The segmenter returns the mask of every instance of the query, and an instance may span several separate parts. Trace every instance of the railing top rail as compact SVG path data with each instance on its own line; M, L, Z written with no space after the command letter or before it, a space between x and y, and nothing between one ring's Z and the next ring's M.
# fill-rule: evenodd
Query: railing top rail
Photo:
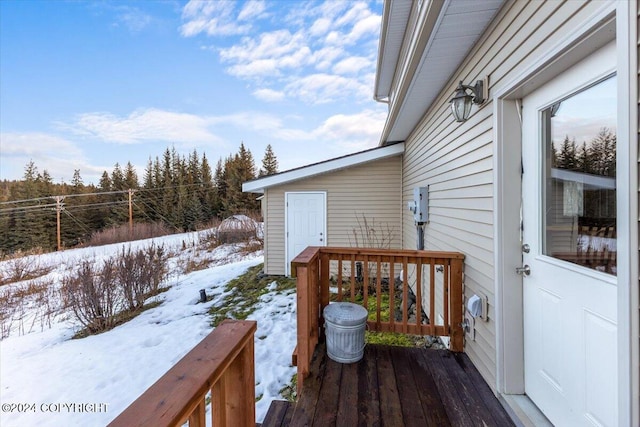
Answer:
M110 427L123 426L173 426L187 418L193 409L223 374L254 334L257 328L256 321L225 320L217 327L114 420L109 425Z
M424 258L459 259L464 259L465 255L459 252L443 251L414 250L402 249L359 248L358 247L322 247L318 248L314 248L320 253L344 255L377 256L391 256Z

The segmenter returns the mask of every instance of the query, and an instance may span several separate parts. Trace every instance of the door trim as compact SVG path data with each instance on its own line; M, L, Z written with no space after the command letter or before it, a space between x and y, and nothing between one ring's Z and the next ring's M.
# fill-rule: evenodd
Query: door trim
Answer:
M632 249L638 247L638 221L633 218L638 206L638 196L630 179L638 174L638 147L629 142L637 142L638 125L636 100L627 98L638 90L634 80L629 74L630 67L637 62L637 29L634 24L637 14L637 5L633 2L606 3L579 28L569 33L544 55L503 85L491 89L494 108L493 125L495 138L494 149L494 224L494 259L496 315L496 389L500 395L524 394L524 367L522 297L522 278L513 272L520 261L519 210L513 208L513 200L520 200L521 118L519 111L519 100L576 63L588 56L595 46L599 47L616 38L617 29L619 114L618 124L619 146L618 166L617 188L625 201L619 205L617 214L619 227L626 230L630 240L619 242L618 283L618 349L620 358L619 373L619 387L619 425L638 425L639 369L637 363L640 351L638 347L638 252Z
M288 216L288 207L289 195L294 194L319 194L323 195L323 224L324 228L323 233L325 237L324 240L324 246L326 246L328 238L327 233L327 191L292 191L284 193L284 232L285 272L285 276L289 277L291 275L289 257L289 244L288 237L289 233Z

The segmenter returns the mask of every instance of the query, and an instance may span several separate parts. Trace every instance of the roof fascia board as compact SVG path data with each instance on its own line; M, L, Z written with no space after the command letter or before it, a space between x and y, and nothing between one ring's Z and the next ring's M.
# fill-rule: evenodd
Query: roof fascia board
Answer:
M370 162L400 155L404 153L404 143L399 143L362 152L310 165L247 182L243 183L242 188L243 192L263 193L265 189L271 187L335 171Z
M434 31L441 16L447 9L449 1L432 0L423 2L422 7L418 9L419 17L418 21L419 29L412 33L416 35L411 38L409 46L402 58L403 65L399 74L399 79L393 97L390 97L390 104L389 113L383 129L379 145L384 145L398 116L419 65L426 54L426 47L435 34ZM414 54L421 51L419 55Z

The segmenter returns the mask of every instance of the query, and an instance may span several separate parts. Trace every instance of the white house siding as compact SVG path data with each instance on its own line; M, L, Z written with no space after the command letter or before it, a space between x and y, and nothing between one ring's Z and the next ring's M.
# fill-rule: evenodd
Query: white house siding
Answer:
M401 201L401 156L396 156L301 180L291 183L265 189L265 223L267 227L265 241L265 273L279 275L285 274L285 192L327 191L327 246L354 246L353 229L358 228L357 219L365 215L368 220L373 220L386 230L387 224L394 232L393 248L401 248L401 235L400 222L402 206Z
M459 251L465 254L465 297L482 292L489 300L488 322L476 321L476 341L467 340L465 350L488 383L495 388L496 364L496 346L494 300L494 266L493 229L494 223L493 148L493 104L490 100L480 107L474 106L469 121L456 124L451 115L449 102L460 79L466 84L488 76L490 90L500 87L527 68L569 31L581 28L582 24L602 4L577 1L558 2L518 1L507 2L487 31L464 62L406 141L403 168L403 202L413 199L413 187L430 185L430 221L425 230L425 249ZM403 247L414 249L416 234L411 212L405 211L403 218ZM520 200L513 200L513 209L520 209Z

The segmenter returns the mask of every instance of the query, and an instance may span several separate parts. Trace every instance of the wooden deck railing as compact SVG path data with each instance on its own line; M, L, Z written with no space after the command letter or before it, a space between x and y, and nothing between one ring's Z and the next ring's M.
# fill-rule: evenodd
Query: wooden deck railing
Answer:
M353 248L309 247L299 254L292 262L292 275L297 278L297 346L293 356L293 362L298 368L298 389L301 390L304 379L309 373L309 366L316 346L323 333L323 310L330 300L341 301L346 299L361 304L373 314L369 316L367 326L370 331L382 331L412 334L446 336L450 337L450 350L458 352L463 351L463 265L464 255L456 252L441 252L406 250L392 250ZM415 319L410 321L409 304L409 292L415 292ZM442 325L435 325L436 316L442 316ZM382 307L388 303L388 315ZM428 322L423 320L423 312L428 316ZM401 301L399 306L396 313L396 300Z
M150 426L158 427L181 426L187 422L190 427L206 427L206 406L209 395L212 407L212 423L213 427L230 425L244 427L255 426L254 335L257 327L255 321L241 321L225 320L115 419L108 426L115 427Z

